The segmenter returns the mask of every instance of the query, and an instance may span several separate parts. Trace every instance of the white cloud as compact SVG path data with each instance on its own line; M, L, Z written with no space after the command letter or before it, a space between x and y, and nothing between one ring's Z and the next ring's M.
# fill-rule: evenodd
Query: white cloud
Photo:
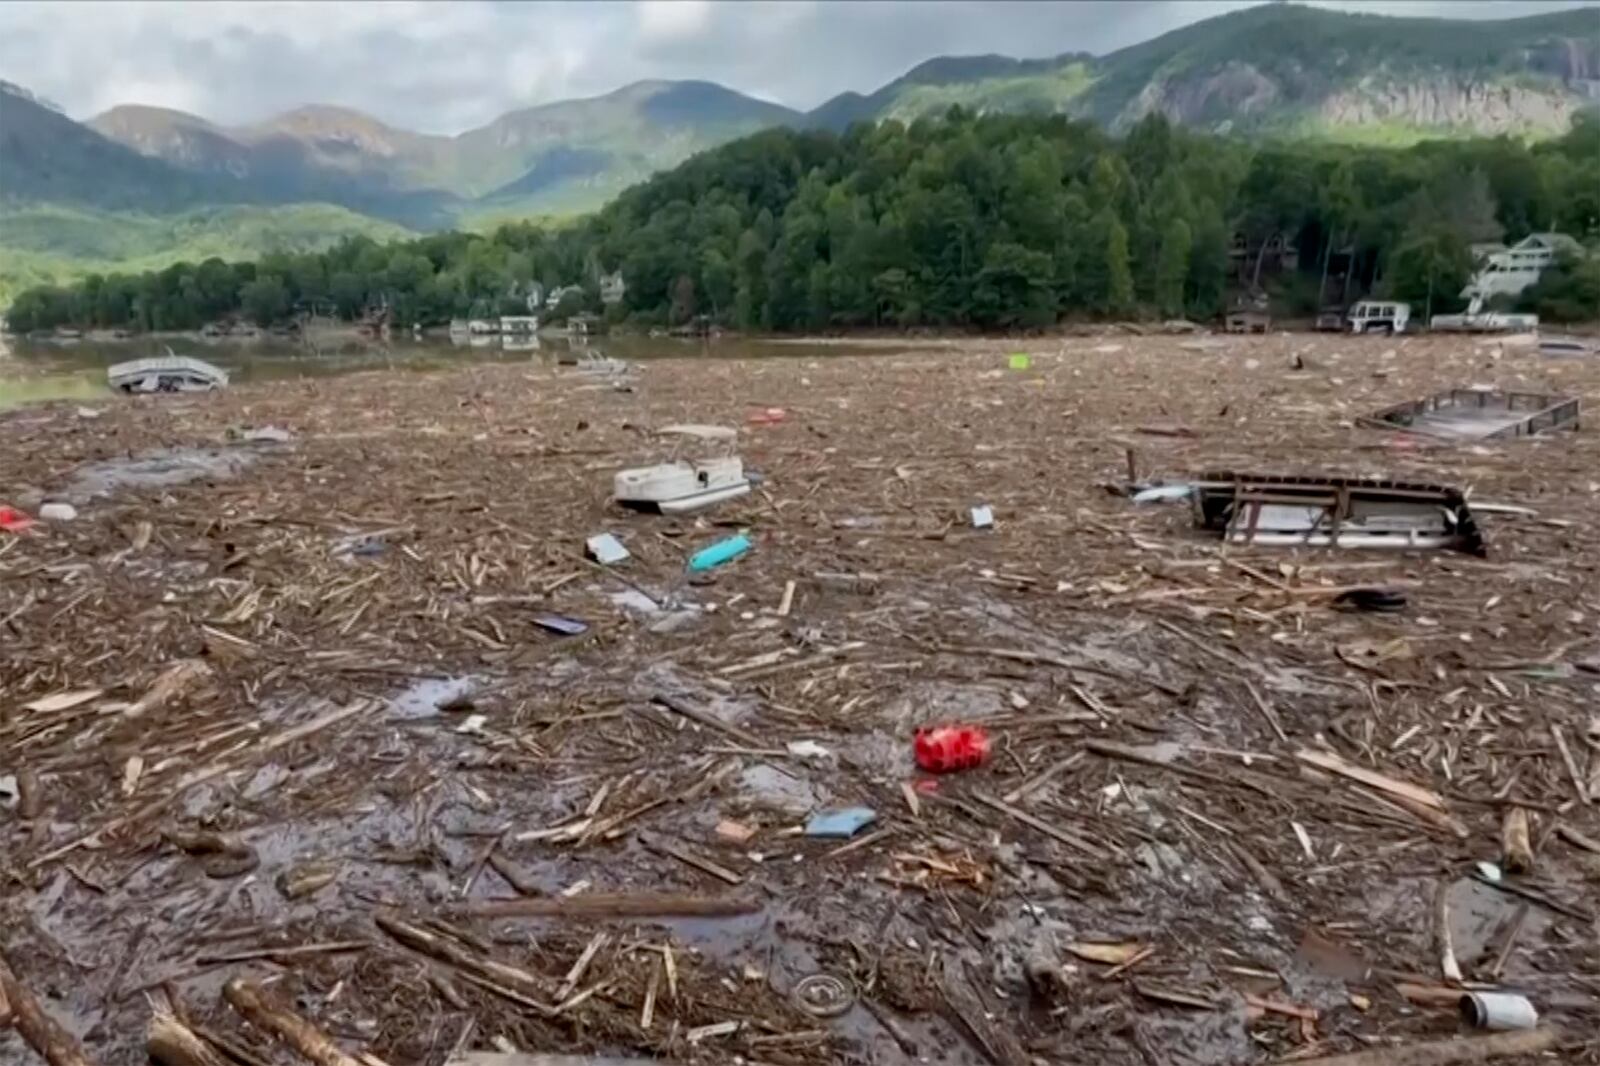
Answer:
M1252 5L1252 0L1083 0L1071 4L1017 0L905 0L899 3L820 0L591 2L480 0L368 0L342 3L140 0L6 0L0 3L0 77L20 83L83 119L117 103L149 103L191 111L225 124L249 123L304 103L327 103L360 109L398 127L448 133L484 123L509 110L574 96L595 95L646 78L701 78L795 107L809 109L841 90L870 91L931 56L997 53L1027 58L1077 51L1104 53L1222 12ZM1320 0L1321 5L1391 14L1504 17L1578 5L1571 0L1383 0L1371 3Z
M704 29L712 14L710 0L642 0L637 6L638 25L642 36L647 39L667 40L690 37Z

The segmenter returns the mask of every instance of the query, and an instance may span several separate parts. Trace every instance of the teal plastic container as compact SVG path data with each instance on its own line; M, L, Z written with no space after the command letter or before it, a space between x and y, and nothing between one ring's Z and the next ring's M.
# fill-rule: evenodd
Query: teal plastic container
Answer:
M708 570L737 557L749 550L754 545L747 536L741 534L713 544L691 556L688 563L688 568L692 573Z

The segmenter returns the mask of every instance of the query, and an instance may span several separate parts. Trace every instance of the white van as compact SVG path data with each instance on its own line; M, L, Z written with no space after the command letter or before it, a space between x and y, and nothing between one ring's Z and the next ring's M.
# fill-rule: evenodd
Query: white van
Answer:
M1351 308L1347 317L1350 332L1358 334L1373 332L1402 333L1407 330L1411 312L1409 304L1401 302L1375 301L1360 301Z

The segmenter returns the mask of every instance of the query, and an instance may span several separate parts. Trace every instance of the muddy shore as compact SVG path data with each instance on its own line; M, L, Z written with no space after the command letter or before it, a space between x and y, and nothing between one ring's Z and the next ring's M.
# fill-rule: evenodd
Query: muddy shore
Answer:
M571 368L522 364L255 383L216 394L41 405L0 414L0 503L72 502L79 517L0 540L0 951L18 978L101 1066L143 1063L152 1007L169 1006L199 1034L272 1063L298 1063L223 995L241 977L355 1054L439 1066L455 1051L513 1049L699 1062L1249 1064L1473 1035L1456 1013L1462 983L1525 993L1559 1035L1550 1052L1497 1061L1600 1063L1600 435L1592 427L1543 439L1444 443L1357 427L1358 415L1448 387L1481 384L1600 400L1600 361L1550 359L1490 339L1273 336L964 341L872 356L651 361L626 390ZM1472 490L1489 555L1227 547L1193 529L1186 505L1135 506L1124 495L1131 447L1140 480L1223 470L1384 476ZM609 501L613 471L668 456L654 430L675 421L734 425L757 491L695 517L622 512ZM993 746L981 768L933 777L912 761L915 730L950 721L984 726ZM754 549L702 576L685 574L689 554L744 529ZM856 806L877 817L849 839L804 835L815 812ZM1399 613L1347 610L1333 595L1354 584L1404 590ZM1526 811L1533 869L1505 870L1503 828ZM586 536L617 534L633 557L608 569L583 557ZM16 1034L0 1034L0 1062L36 1062ZM288 431L286 443L242 439L267 425ZM587 624L580 636L553 632L549 615ZM971 528L976 505L993 507L994 528Z

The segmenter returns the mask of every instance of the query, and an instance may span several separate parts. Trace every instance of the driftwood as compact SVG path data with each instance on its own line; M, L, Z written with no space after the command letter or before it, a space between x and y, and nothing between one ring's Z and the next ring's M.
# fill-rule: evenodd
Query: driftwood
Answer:
M445 1066L671 1066L667 1061L660 1058L599 1058L593 1055L544 1055L538 1052L464 1052L445 1062Z
M1508 1056L1534 1054L1551 1049L1563 1039L1563 1033L1555 1027L1535 1030L1503 1033L1485 1037L1457 1039L1383 1049L1378 1049L1301 1061L1302 1066L1450 1066L1454 1064L1482 1062Z
M571 897L547 897L478 901L453 908L451 913L481 917L582 917L586 918L629 917L724 917L750 914L760 910L760 903L747 897L725 896L700 896L677 893L637 893L621 894L585 893Z
M1514 986L1529 962L1553 982L1540 1010L1570 1036L1542 1059L1580 1059L1589 902L1583 879L1600 859L1600 735L1589 685L1600 673L1588 627L1563 612L1600 600L1600 495L1558 491L1591 475L1600 437L1484 453L1360 443L1338 411L1398 364L1341 340L1340 379L1244 371L1325 342L1278 337L1187 360L1165 341L1109 359L1076 357L1073 341L1041 337L1029 373L999 373L1009 341L951 342L951 358L679 359L635 393L617 393L548 365L467 366L422 378L396 370L322 382L260 382L201 403L109 405L97 420L61 404L4 417L10 480L46 496L75 490L69 458L130 460L154 444L255 459L218 478L108 498L98 519L1 540L0 717L0 771L19 916L71 893L73 943L11 956L41 1006L77 1036L85 943L108 972L87 991L140 1011L80 1042L102 1064L204 1055L141 1002L211 969L210 995L176 1022L235 1066L319 1066L220 1002L223 983L243 976L366 1066L384 1046L416 1050L394 1066L439 1066L481 1048L556 1066L561 1055L823 1064L849 1058L851 1029L817 1024L790 995L814 930L765 918L776 900L802 901L866 954L815 959L881 1012L883 1052L1051 1063L1115 1058L1116 1033L1028 1023L1083 998L1053 983L1065 941L1024 921L987 929L985 900L1019 899L1079 934L1126 942L1136 929L1103 921L1105 898L1132 915L1204 913L1247 891L1259 921L1215 924L1083 972L1138 1062L1174 1063L1232 1010L1273 1015L1254 1055L1376 1050L1404 1065L1408 1044L1479 1035L1456 1025L1430 898L1440 878L1498 934L1454 937L1452 972ZM1203 437L1150 450L1128 480L1194 480L1211 460L1391 466L1398 476L1468 478L1477 492L1540 505L1541 517L1494 522L1495 560L1216 544L1188 534L1183 508L1136 507L1102 481L1124 467L1115 436L1157 422L1192 425ZM642 460L648 426L770 402L791 405L789 422L739 434L768 480L747 501L684 520L616 511L607 491L613 470ZM1305 878L1318 881L1311 917L1349 917L1345 944L1305 937L1305 964L1349 983L1355 1006L1327 1027L1281 989L1256 988L1260 925L1303 927ZM1032 996L997 996L977 969L928 967L929 921L1026 964ZM944 777L907 772L915 728L980 725L992 743L983 769ZM1537 880L1507 873L1489 896L1462 894L1479 858L1502 861L1511 809L1524 810ZM817 845L797 827L802 812L837 803L871 806L887 830ZM1425 336L1406 341L1407 365L1470 381L1483 356ZM684 555L733 528L751 529L757 549L707 575L684 576ZM626 539L637 588L568 557L601 529ZM1351 588L1417 588L1409 616L1366 614L1329 602ZM200 877L277 840L280 864L261 851L255 891ZM294 448L229 444L230 428L287 422ZM595 639L567 641L538 625L540 611L587 622ZM1402 976L1353 948L1403 942L1412 947ZM149 886L168 866L186 882L181 914ZM1577 389L1600 395L1600 360L1563 369ZM1396 877L1393 908L1361 906L1373 879ZM396 870L338 891L328 880L374 863ZM6 1066L48 1066L8 1030ZM992 505L996 528L969 532L964 511ZM1538 356L1507 354L1505 373L1536 373Z
M1444 813L1447 809L1443 799L1436 792L1394 779L1351 763L1335 754L1307 749L1297 752L1297 758L1301 761L1322 770L1342 776L1386 793L1393 797Z
M1517 874L1531 872L1534 862L1530 834L1528 810L1520 807L1511 807L1507 812L1504 819L1502 832L1503 862L1507 872Z
M147 1030L147 1049L151 1058L164 1066L232 1066L230 1060L184 1024L170 1011L157 1007L153 1012Z
M553 993L552 984L529 972L470 952L455 942L395 916L379 913L373 917L380 929L408 948L456 967L468 981L545 1015L553 1015L554 1007L548 1002Z
M230 1006L255 1027L274 1036L316 1066L364 1066L360 1061L346 1054L328 1037L313 1025L287 1008L271 1002L259 984L236 977L224 986L223 995Z
M17 978L4 957L0 954L0 1016L9 1014L9 1022L21 1038L51 1066L93 1066L74 1037L48 1014Z

